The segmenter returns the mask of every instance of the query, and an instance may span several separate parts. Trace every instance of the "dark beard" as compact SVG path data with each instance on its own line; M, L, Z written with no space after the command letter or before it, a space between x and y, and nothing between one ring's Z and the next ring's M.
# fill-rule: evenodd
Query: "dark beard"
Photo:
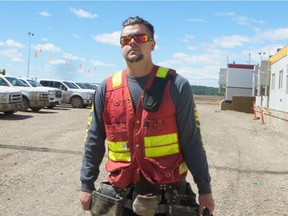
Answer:
M144 57L144 55L142 54L138 54L140 55L129 57L127 57L126 60L131 63L141 61Z

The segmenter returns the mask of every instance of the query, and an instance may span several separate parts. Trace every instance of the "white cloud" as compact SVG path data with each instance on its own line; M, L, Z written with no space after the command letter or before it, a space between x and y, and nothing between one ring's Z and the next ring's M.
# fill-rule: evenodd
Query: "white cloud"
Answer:
M182 37L182 41L186 43L191 41L191 40L195 39L195 36L193 35L185 35L183 39Z
M46 44L38 44L34 46L35 49L43 51L58 52L62 51L61 50L61 49L60 47L56 47L54 44L48 43Z
M70 63L65 60L59 59L52 59L48 62L51 64L56 65L65 65Z
M20 54L18 50L14 48L15 49L8 49L0 51L0 55L1 55L8 58L12 61L17 62L24 62L22 54L21 53Z
M232 35L230 36L224 36L219 38L215 38L214 40L214 44L217 46L225 48L232 48L236 47L244 45L242 44L250 41L251 43L251 38L245 36L237 35Z
M253 24L264 24L266 23L262 20L258 20L244 16L237 16L239 17L235 17L236 24L237 22L240 25L244 25L249 26Z
M69 53L64 53L63 56L63 58L71 60L80 60L85 61L85 59L81 57L76 56Z
M216 12L217 17L218 16L225 17L232 17L232 20L236 22L237 24L246 26L250 26L254 24L264 24L266 23L262 20L260 20L252 18L245 16L237 16L235 12L229 11L231 12Z
M113 67L116 65L111 63L106 63L96 60L92 60L90 61L93 66L100 66L109 67Z
M95 35L94 37L95 41L106 44L116 45L120 46L120 44L119 40L121 32L119 31L111 33L106 33L98 35Z
M82 37L74 33L72 36L75 38L80 39L82 39Z
M212 86L217 87L218 83L219 76L218 71L219 73L219 68L223 67L223 63L226 62L227 51L224 49L218 49L213 45L203 44L193 50L193 54L189 53L180 52L173 54L172 58L168 59L164 62L158 62L157 64L176 69L179 74L188 79L191 85L201 85ZM187 51L190 52L190 50Z
M267 40L267 41L272 40L288 40L288 28L280 28L278 29L273 29L265 31L258 32L258 33L257 37Z
M186 60L191 59L196 60L199 58L205 59L207 57L201 57L193 56L195 57L190 56L186 56L186 59L183 63L180 57L180 60L178 55L176 59L159 63L159 65L161 65L175 69L177 73L188 79L190 84L193 85L201 85L212 86L216 87L218 82L219 76L218 71L219 73L219 69L223 66L218 63L207 64L203 64L195 62L194 63L193 65ZM176 62L177 60L178 64L172 64Z
M14 41L15 40L9 39L7 41L6 39L5 45L9 47L22 48L26 47L25 46L25 45L22 44L22 43Z
M235 16L235 13L231 11L229 12L216 12L215 14L218 16Z
M193 18L189 19L186 19L186 21L196 23L200 23L204 22L204 19L198 18Z
M42 11L38 13L39 15L47 17L52 15L51 14L45 10L46 11Z
M74 13L77 17L83 18L87 18L91 19L99 17L98 16L97 14L93 14L82 9L80 9L70 8L70 11Z

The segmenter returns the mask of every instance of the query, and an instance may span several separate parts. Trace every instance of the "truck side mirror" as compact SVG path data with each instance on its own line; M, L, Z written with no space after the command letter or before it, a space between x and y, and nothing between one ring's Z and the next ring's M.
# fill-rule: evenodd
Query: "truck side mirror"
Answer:
M65 86L61 85L60 84L60 89L66 91L67 91L67 88Z

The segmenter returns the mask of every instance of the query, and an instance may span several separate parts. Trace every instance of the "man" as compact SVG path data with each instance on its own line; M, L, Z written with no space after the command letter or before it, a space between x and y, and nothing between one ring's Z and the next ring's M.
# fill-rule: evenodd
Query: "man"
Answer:
M187 169L191 172L198 188L199 198L199 216L206 207L212 215L215 207L210 184L210 178L206 154L203 147L198 116L189 82L173 70L154 65L152 61L151 52L155 49L154 28L150 23L137 16L129 18L123 22L120 42L123 56L126 62L127 69L113 75L103 82L96 92L94 103L89 119L80 178L81 182L80 201L84 210L91 209L92 192L95 191L94 183L97 179L99 174L99 168L105 153L105 140L108 150L108 161L105 168L110 174L108 178L109 184L120 195L133 201L130 205L125 202L124 215L153 215L157 213L172 215L177 215L171 206L174 202L172 198L175 194L185 195L187 187L186 181ZM167 208L158 209L164 203Z

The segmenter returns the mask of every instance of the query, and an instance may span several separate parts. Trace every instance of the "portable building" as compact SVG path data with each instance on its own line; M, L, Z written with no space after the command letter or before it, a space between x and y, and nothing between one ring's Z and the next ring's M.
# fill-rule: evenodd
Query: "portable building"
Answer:
M252 97L253 75L254 65L240 64L228 64L227 67L226 87L225 96L225 100L228 101L232 101L234 95L235 96L243 96Z
M220 68L219 77L219 82L218 80L219 88L219 93L225 93L226 87L227 72L227 68Z
M288 46L287 46L282 49L278 50L276 54L269 58L270 64L270 70L271 76L270 85L269 104L269 108L276 111L284 112L288 112Z
M256 105L260 107L263 107L268 108L268 98L270 77L269 72L269 65L270 67L269 61L265 60L262 60L260 64L261 65L255 65L253 73L253 88L252 95L256 97Z

